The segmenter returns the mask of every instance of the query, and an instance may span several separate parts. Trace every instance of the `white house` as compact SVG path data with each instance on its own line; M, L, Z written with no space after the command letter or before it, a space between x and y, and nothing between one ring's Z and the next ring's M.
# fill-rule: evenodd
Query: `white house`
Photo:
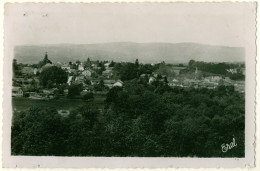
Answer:
M34 71L34 75L36 75L38 71L38 69L36 68L34 68L33 73Z
M109 63L106 63L104 64L105 68L109 68L109 65L112 63L107 62Z
M64 70L70 70L70 66L67 64L63 65L60 67Z
M67 84L70 85L71 85L72 80L73 76L69 76L68 79Z
M78 66L78 70L80 71L84 71L84 67L82 63Z
M22 97L23 96L23 92L21 88L22 87L13 87L12 90L12 96L15 97Z
M117 87L115 86L122 87L123 86L123 82L120 80L116 81L113 85L113 87Z
M151 77L150 76L149 81L150 84L155 81L155 78L153 77Z
M104 85L110 88L112 88L116 82L115 80L104 80Z
M107 71L103 71L102 74L104 77L109 78L113 76L113 74L112 70L105 70Z
M81 76L77 76L75 79L75 83L80 84L80 83L84 84L85 79L83 75L79 75Z
M229 72L233 74L237 73L237 69L233 68L229 69L225 70L228 72Z

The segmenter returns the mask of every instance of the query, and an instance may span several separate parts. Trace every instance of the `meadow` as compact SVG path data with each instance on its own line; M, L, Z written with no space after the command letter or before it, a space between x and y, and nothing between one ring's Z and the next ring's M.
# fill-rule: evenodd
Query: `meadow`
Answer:
M12 101L13 110L18 111L22 111L27 110L31 107L36 106L43 108L50 107L50 108L54 108L58 110L72 110L91 102L80 99L69 99L65 97L62 97L58 99L48 100L36 100L23 97L14 97L13 96ZM97 106L99 109L103 109L105 97L105 95L94 95L94 99L95 100L91 101L92 104Z

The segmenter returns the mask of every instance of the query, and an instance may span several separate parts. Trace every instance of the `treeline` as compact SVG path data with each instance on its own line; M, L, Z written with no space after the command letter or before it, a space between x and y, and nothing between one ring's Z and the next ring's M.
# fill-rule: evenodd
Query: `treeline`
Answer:
M211 63L198 61L190 60L188 64L188 66L187 70L190 71L194 72L196 69L197 67L198 69L199 70L207 73L211 73L226 76L230 77L230 79L235 80L244 80L245 78L245 77L242 72L241 68L243 68L246 66L243 64L225 63ZM237 73L229 73L227 70L230 69L237 69Z
M158 69L160 64L159 63L154 65L148 64L139 64L139 62L137 58L135 62L135 63L128 62L126 63L115 63L114 67L113 69L116 75L123 81L125 81L135 79L140 77L140 75L145 74L151 74L156 70Z
M150 157L154 156L161 157L242 157L245 155L244 151L245 141L245 104L244 95L234 91L234 87L220 86L217 90L201 89L194 89L172 88L168 87L167 84L157 84L149 85L137 79L125 82L125 88L115 87L110 90L107 95L104 112L100 112L97 108L89 104L71 112L68 117L63 117L59 115L55 109L43 109L35 107L26 112L14 113L13 118L11 140L11 149L12 155L39 155L72 156L131 156ZM223 143L227 144L231 142L235 138L237 146L227 152L222 152L221 147Z

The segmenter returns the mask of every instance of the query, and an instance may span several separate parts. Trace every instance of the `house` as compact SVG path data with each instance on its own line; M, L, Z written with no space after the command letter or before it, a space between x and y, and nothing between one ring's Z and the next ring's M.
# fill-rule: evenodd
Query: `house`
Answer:
M214 83L212 82L204 82L203 86L199 86L202 87L204 87L210 89L214 89L218 86Z
M155 77L151 76L149 79L149 84L150 84L156 80Z
M179 86L182 84L177 80L175 79L171 79L173 80L169 80L168 85L172 87Z
M62 64L61 68L66 71L70 70L70 66L67 64L63 65Z
M30 67L25 67L21 70L22 74L29 75L33 75L34 73L34 68Z
M145 74L141 74L140 77L143 78L147 75Z
M123 86L123 82L121 80L117 80L113 85L113 87L122 87Z
M24 78L13 78L13 82L17 84L23 84L25 80Z
M69 76L68 79L67 84L70 85L71 85L73 76Z
M113 75L113 74L112 70L106 70L102 72L102 75L107 78L111 78Z
M112 63L109 62L104 64L105 68L109 68L109 65Z
M68 89L65 89L64 92L65 95L69 94L68 93Z
M101 81L97 80L91 80L90 79L91 85L95 85L99 83Z
M12 96L15 97L22 97L23 95L23 91L21 87L13 87L12 90Z
M34 68L33 72L35 76L37 74L38 70L37 68Z
M43 70L50 67L55 66L56 65L48 63L42 67L42 71Z
M92 70L88 69L86 71L85 69L82 73L82 75L84 75L86 77L91 77L91 76L93 72Z
M223 79L224 85L232 85L233 83L233 81L228 77L226 77Z
M245 91L245 81L236 81L234 85L235 91L237 91L241 93L244 93Z
M99 65L95 64L93 64L91 65L93 69L98 70L102 68L97 66Z
M44 89L41 91L45 94L53 94L54 93L54 89Z
M105 69L108 71L111 71L111 73L114 67L109 67Z
M237 73L237 69L233 68L229 69L226 70L226 71L233 74Z
M210 77L205 77L204 80L206 82L218 82L223 78L219 76L208 76Z
M79 65L78 66L78 70L80 71L84 71L84 67L82 63Z
M104 85L110 88L112 88L116 82L115 80L104 80Z
M172 71L177 75L179 75L181 70L185 69L187 67L180 67L174 66L173 68L172 66Z
M153 74L152 72L153 77L157 78L158 76L158 74L153 72Z
M79 75L81 76L77 76L75 79L75 83L80 84L82 84L80 83L84 84L85 78L83 75Z
M212 76L211 81L214 82L218 82L223 78L220 76Z

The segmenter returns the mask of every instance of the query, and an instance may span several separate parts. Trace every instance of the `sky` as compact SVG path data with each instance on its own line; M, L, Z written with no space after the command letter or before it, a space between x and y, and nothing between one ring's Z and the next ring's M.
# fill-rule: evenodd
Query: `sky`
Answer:
M5 4L5 37L8 42L14 45L19 45L58 44L63 43L82 44L86 44L110 42L136 42L140 43L151 42L166 42L170 43L191 42L214 45L232 46L241 47L245 47L245 33L247 18L251 10L246 3L148 3L112 4L108 3L94 4L28 4Z

